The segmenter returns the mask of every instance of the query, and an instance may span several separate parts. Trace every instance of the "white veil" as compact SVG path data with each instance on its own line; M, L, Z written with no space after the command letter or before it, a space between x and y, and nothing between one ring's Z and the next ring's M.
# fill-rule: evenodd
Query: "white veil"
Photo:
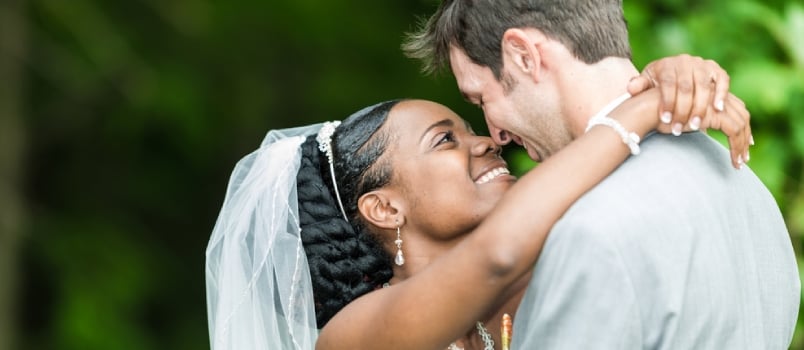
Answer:
M323 124L317 124L298 128L270 131L259 149L240 160L231 175L224 202L206 250L206 284L209 330L212 350L293 349L314 350L317 333L311 278L300 234L296 181L301 159L301 145L308 135L316 134Z

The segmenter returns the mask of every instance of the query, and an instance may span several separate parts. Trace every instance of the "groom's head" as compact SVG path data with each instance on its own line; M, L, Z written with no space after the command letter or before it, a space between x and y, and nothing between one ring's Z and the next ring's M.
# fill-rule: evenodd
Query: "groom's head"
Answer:
M630 49L620 0L444 0L436 12L419 31L410 36L403 48L409 56L423 60L425 71L429 73L450 67L464 96L471 102L482 107L491 133L496 142L504 144L512 140L525 146L533 159L544 159L568 143L573 137L573 129L578 129L562 113L562 103L566 102L571 76L575 75L574 84L582 84L583 78L574 67L594 64L608 57L630 58Z

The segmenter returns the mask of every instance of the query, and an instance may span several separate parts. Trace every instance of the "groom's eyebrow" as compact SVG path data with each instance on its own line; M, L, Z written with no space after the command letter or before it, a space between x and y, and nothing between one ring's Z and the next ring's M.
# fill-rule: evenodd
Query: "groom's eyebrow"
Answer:
M454 122L450 119L446 119L439 121L431 125L425 130L420 138L420 144L423 139L428 133L428 132L434 128L442 126L446 126L450 127L454 126Z

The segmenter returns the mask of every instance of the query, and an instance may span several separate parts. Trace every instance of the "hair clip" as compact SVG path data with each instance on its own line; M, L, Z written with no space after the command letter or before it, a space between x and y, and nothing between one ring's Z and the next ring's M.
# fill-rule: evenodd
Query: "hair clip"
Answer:
M340 125L341 121L335 121L329 122L329 121L324 123L324 124L318 133L316 139L318 143L318 147L321 152L325 153L331 165L333 162L333 153L331 145L331 140L336 128Z

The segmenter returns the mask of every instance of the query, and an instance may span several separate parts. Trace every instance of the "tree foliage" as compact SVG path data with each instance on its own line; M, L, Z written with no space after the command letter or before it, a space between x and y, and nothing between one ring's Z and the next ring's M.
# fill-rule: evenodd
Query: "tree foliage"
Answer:
M418 63L404 57L399 48L404 32L412 29L418 17L433 13L435 1L274 1L148 0L113 2L94 0L29 0L23 12L28 54L16 57L24 80L21 100L27 155L20 169L28 218L22 248L21 303L19 349L207 349L208 343L203 275L204 250L220 206L229 174L238 159L257 147L267 130L344 118L364 105L399 97L425 98L443 102L484 130L481 112L463 102L450 76L422 77ZM732 91L748 103L756 142L749 164L772 191L784 213L797 250L801 251L804 232L804 191L800 190L804 145L804 105L804 51L798 39L804 37L804 7L795 0L660 0L649 2L624 1L637 67L659 57L685 52L716 60L732 75ZM519 151L505 152L520 172L532 166ZM804 340L797 336L792 348L804 350Z

